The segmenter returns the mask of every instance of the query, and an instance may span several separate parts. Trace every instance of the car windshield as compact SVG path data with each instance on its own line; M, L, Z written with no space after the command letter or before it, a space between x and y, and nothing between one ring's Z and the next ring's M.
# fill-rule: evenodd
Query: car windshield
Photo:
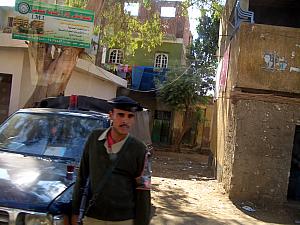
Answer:
M88 137L92 130L105 127L105 119L80 116L56 114L54 113L23 113L21 112L14 115L1 125L0 130L0 148L6 151L16 152L18 153L50 157L59 158L66 158L78 161L80 160L84 145Z

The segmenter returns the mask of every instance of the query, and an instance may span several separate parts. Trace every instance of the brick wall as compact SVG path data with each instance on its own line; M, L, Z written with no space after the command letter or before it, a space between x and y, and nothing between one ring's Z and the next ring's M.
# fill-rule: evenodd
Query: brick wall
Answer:
M167 36L179 38L184 38L185 32L188 32L190 35L188 18L187 16L183 16L182 13L181 2L175 1L153 1L153 6L150 11L144 8L145 7L140 7L139 12L139 19L142 21L148 20L154 13L156 13L160 14L161 10L161 7L175 7L176 9L175 17L161 18L162 20L162 26ZM185 39L187 39L186 36Z

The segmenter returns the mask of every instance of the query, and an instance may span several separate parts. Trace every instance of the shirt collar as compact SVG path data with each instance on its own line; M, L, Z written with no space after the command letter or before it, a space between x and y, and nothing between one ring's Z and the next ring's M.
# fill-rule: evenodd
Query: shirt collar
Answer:
M98 139L99 141L104 140L106 140L107 136L107 133L110 131L111 127L110 127L104 131L99 137Z
M107 135L108 133L111 129L111 127L110 127L104 131L98 138L99 141L104 140L108 139L107 138ZM126 137L122 140L120 142L124 141L125 143L125 139L126 141L129 136L129 132Z
M108 154L114 153L115 154L119 152L128 138L129 136L129 134L122 140L112 145L110 149L108 146L107 139L107 134L110 130L112 128L109 128L103 132L99 137L98 139L99 141L104 140L105 140L104 144L104 148L105 147Z

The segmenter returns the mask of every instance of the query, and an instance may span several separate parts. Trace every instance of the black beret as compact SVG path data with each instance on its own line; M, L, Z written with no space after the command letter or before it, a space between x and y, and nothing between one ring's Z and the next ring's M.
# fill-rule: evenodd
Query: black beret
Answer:
M143 110L139 103L130 98L126 96L119 96L117 97L107 101L110 105L111 104L113 108L119 109L132 112L141 111Z

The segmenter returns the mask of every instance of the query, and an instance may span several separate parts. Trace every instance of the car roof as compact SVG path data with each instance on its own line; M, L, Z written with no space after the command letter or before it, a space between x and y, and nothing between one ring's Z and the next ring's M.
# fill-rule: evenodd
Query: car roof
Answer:
M76 110L83 111L90 111L104 113L108 113L112 110L112 105L107 102L107 100L97 98L88 96L77 95L73 95L71 96L67 96L51 97L44 99L39 103L38 108L44 108L63 109L72 110L76 108ZM72 101L74 101L74 105L70 105Z
M47 114L59 114L72 116L87 117L101 117L108 118L108 114L92 111L73 110L62 109L46 108L28 108L24 109L21 109L16 112L17 113L28 113Z

